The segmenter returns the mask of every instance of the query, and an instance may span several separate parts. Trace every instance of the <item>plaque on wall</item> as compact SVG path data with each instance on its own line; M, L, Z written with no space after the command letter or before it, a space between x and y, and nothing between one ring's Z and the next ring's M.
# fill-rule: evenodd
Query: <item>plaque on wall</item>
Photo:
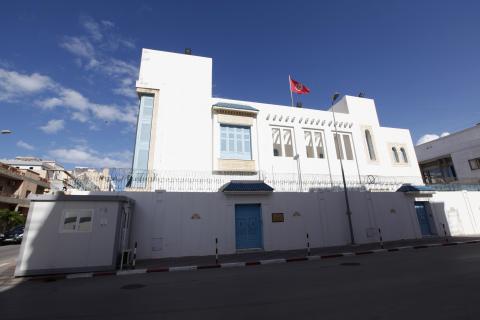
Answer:
M272 213L272 222L284 222L284 213Z

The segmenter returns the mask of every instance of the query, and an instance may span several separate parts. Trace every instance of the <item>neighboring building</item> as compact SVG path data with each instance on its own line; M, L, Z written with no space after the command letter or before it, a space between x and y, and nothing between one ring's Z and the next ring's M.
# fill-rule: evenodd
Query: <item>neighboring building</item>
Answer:
M480 183L480 123L475 126L416 146L415 150L422 174L423 179L426 184L447 183Z
M334 105L336 116L338 135L336 135L331 111L319 110L212 97L212 59L203 57L143 49L139 77L136 85L140 103L133 166L133 181L128 185L134 189L165 189L169 191L217 191L222 185L231 180L255 179L266 181L278 191L307 191L317 188L329 188L340 185L341 175L339 158L343 159L343 164L349 185L358 186L370 183L372 189L388 184L395 188L404 183L422 183L409 130L384 127L380 126L374 101L366 98L345 96Z
M48 180L50 184L50 188L53 190L63 190L72 187L71 182L72 178L62 165L53 160L44 160L39 158L33 157L17 157L14 159L1 159L0 161L10 166L14 167L18 169L26 170L30 170L38 173L40 177Z
M99 191L111 191L115 190L115 186L111 178L110 174L110 170L107 168L101 169L101 171L96 169L85 167L75 167L71 173L74 178L76 183L76 187L82 190Z
M30 194L42 194L49 188L49 184L47 180L34 171L29 169L18 169L0 162L0 209L6 209L23 212L23 214L27 214L29 206L29 200L27 199Z

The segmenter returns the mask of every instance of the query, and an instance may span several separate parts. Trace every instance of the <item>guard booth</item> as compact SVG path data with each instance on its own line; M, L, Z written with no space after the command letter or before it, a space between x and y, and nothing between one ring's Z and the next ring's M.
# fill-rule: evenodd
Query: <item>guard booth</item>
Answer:
M130 228L134 201L124 196L110 195L38 195L32 196L23 239L15 271L15 276L52 274L65 273L115 270L120 264L124 253L131 249L130 236Z

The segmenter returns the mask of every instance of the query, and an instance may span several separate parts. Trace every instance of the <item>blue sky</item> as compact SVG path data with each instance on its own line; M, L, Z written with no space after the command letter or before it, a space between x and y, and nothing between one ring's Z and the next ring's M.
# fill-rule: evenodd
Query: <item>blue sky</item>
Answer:
M104 1L11 1L3 3L0 15L0 129L11 129L13 134L0 136L0 158L10 158L20 155L29 155L58 160L66 166L129 166L133 149L137 103L134 91L142 47L181 53L186 46L192 48L193 54L212 57L214 61L214 96L289 105L288 74L310 87L312 93L301 98L305 107L326 109L332 92L355 95L361 92L375 99L382 126L410 128L415 143L423 135L457 131L480 122L480 108L477 97L480 87L480 2L473 1L290 1L256 1Z

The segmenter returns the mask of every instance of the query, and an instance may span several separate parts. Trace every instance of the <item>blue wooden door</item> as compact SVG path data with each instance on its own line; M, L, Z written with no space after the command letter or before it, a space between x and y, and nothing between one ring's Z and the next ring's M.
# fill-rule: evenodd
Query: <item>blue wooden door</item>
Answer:
M425 206L425 204L421 202L415 202L415 207L422 235L432 235L428 215Z
M262 232L261 209L260 204L239 204L235 206L235 219L236 241L236 249L247 249L262 248Z

